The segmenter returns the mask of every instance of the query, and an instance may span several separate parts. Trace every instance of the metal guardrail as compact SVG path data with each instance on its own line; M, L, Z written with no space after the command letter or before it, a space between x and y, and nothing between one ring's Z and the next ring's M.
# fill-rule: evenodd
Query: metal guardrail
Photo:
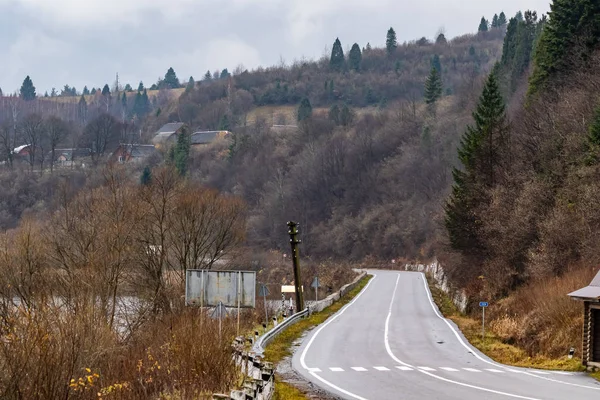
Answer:
M275 327L270 330L263 335L259 337L253 346L252 351L258 355L262 355L264 352L264 348L279 334L288 327L296 322L301 318L309 315L309 310L307 307L305 310L296 313L287 318L280 323Z

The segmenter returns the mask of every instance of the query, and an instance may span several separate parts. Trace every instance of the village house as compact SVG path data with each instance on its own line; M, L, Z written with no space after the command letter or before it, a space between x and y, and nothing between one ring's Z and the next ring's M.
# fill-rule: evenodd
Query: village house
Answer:
M141 162L147 159L151 156L157 152L155 145L135 144L120 144L116 150L112 154L109 161L111 163L118 163Z
M71 167L77 165L85 165L85 163L91 163L91 148L58 148L60 149L55 149L53 161L54 165L66 167ZM51 152L48 152L48 159L52 158L51 157Z
M166 124L159 129L152 140L153 144L158 147L164 146L167 142L172 140L179 133L185 128L185 124L181 122L172 122Z

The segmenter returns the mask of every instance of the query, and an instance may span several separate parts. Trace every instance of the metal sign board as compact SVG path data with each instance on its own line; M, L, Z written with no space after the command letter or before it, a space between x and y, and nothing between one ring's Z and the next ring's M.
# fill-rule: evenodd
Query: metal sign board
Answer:
M221 302L227 307L255 308L256 286L256 272L252 271L223 271L201 270L186 270L186 305L212 306L216 306Z
M295 286L293 285L283 285L281 288L281 293L295 293ZM302 285L301 290L303 293L303 287Z
M488 302L480 302L479 305L481 307L488 307L489 303L488 305Z
M212 319L222 319L226 317L227 317L227 311L225 306L220 302L214 309L211 314Z

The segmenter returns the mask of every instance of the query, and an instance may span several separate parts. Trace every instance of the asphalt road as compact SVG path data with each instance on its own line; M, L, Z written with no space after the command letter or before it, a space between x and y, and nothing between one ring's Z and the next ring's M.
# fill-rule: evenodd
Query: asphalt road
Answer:
M358 296L338 313L308 335L293 357L292 366L305 378L331 393L345 399L462 399L541 399L571 400L600 399L600 383L582 373L525 369L507 366L494 362L471 346L452 322L443 318L432 301L423 274L414 272L372 271L375 276Z

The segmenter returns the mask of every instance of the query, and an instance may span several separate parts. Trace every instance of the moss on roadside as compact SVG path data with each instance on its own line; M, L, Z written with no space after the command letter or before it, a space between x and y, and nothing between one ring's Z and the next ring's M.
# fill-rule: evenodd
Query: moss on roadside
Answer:
M445 317L453 321L459 328L470 343L482 352L494 360L500 363L521 367L544 369L551 369L571 371L582 371L586 369L581 365L581 360L574 358L569 360L567 356L555 359L539 355L532 357L524 350L513 345L504 342L488 328L485 333L485 339L481 335L481 321L460 313L447 294L430 282L430 277L428 277L429 286L433 299L440 310Z
M292 385L285 382L282 382L276 379L275 384L275 389L274 393L273 400L303 400L307 399L306 395L301 391Z

